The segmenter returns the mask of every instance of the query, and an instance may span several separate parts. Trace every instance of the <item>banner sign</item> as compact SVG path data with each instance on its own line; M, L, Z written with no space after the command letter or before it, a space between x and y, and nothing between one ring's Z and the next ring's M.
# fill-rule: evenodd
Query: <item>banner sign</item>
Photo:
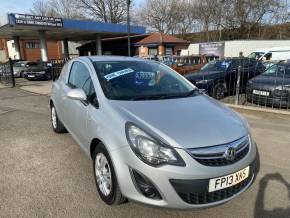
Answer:
M63 26L63 21L61 18L49 17L36 15L20 14L9 14L8 17L10 26L11 25L25 25L34 26L49 27L62 28Z
M202 55L213 56L217 56L221 58L225 57L224 56L225 44L224 42L219 42L215 43L203 43L199 44L199 54Z

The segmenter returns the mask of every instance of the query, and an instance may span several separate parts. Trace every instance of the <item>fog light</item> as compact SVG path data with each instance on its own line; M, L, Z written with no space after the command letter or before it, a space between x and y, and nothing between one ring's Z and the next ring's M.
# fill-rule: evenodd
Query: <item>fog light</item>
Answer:
M160 194L153 184L152 183L147 177L136 171L132 169L131 170L131 174L133 178L132 178L137 188L145 197L157 200L161 200L162 198Z

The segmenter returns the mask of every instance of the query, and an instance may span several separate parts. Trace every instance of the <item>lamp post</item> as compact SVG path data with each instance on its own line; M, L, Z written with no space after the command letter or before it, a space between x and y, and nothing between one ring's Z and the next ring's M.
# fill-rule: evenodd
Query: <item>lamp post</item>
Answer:
M128 56L131 56L131 47L130 32L130 8L131 0L127 0L127 26L128 42Z

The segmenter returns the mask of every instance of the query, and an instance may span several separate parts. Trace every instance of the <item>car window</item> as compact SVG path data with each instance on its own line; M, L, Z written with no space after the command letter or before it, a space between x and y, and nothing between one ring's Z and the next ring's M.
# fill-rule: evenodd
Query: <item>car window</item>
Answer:
M232 60L218 60L214 61L211 61L201 68L201 70L208 71L222 71L226 70L231 66L232 62Z
M80 62L76 62L78 61L74 62L71 68L68 84L73 88L83 88L84 85L89 78L90 80L90 75L88 70L85 66L85 65Z
M290 77L290 65L289 65L276 64L272 66L267 69L263 74L264 75L269 76L282 77L286 76L284 77Z
M29 62L25 65L29 67L32 66L37 66L39 64L35 62Z
M194 88L177 74L172 69L157 62L147 61L99 61L94 63L95 69L105 95L110 99L121 100L148 99L181 97L190 93Z
M68 85L73 88L79 88L83 89L86 94L89 101L94 98L95 98L96 95L94 87L89 71L85 65L80 62L77 61L72 64L72 65L69 77Z
M248 57L249 58L258 59L266 53L263 52L255 52L251 53Z

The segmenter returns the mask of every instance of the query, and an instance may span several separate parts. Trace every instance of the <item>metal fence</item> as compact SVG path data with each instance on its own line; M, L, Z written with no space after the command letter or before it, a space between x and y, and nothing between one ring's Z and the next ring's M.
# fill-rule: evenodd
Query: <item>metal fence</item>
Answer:
M13 69L13 63L11 59L9 59L9 61L5 63L0 63L0 82L3 84L13 87L15 87L15 81Z
M242 58L216 59L216 56L208 59L209 62L202 69L202 73L201 71L186 75L184 76L199 88L205 90L208 95L225 103L240 105L244 105L286 110L290 110L290 63L263 63L254 59ZM52 76L53 80L57 79L63 66L70 59L64 59L60 60L52 60ZM173 60L177 60L176 57L172 57Z
M226 59L213 61L204 66L201 73L195 73L186 76L189 80L199 88L205 90L207 94L225 103L241 105L246 105L269 108L288 110L290 109L290 64L284 63L266 64L256 60L247 58L236 58L232 59Z
M52 77L52 80L55 81L59 76L63 67L68 60L71 60L68 58L64 58L66 59L57 59L51 60Z

